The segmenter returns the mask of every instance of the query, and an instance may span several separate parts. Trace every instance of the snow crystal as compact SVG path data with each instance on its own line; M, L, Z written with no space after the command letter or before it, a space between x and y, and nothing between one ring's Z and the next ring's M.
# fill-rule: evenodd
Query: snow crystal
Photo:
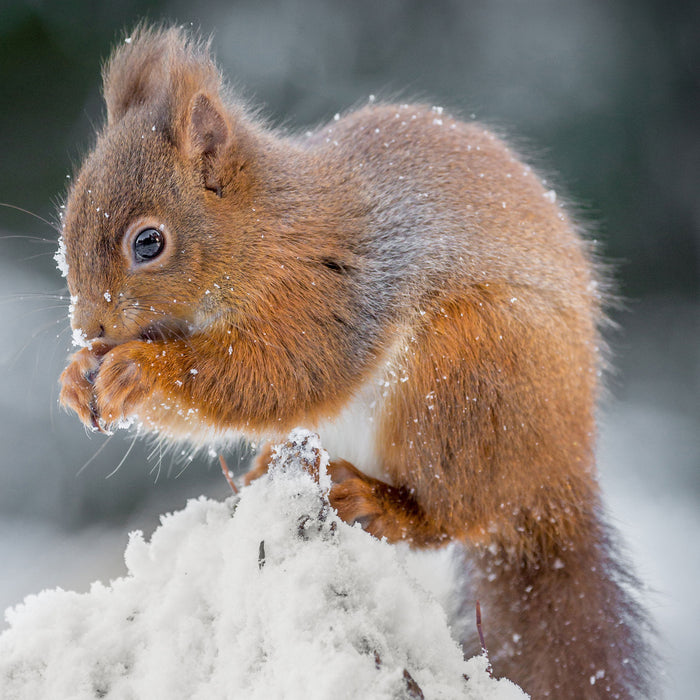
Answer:
M112 297L109 291L105 291L103 296L107 302L111 302Z
M59 236L58 243L58 248L53 257L56 263L58 269L61 273L63 277L67 277L69 268L66 258L66 248L64 240L62 236Z
M91 348L91 343L88 339L84 331L80 328L75 328L72 332L72 342L74 346L79 347L84 347Z
M549 190L543 194L544 198L548 201L552 203L556 203L556 191L554 190Z
M85 700L100 697L188 700L242 697L249 699L324 700L335 697L381 700L419 695L433 699L512 700L527 697L509 681L489 678L485 656L465 660L448 627L443 609L404 568L398 549L340 521L326 501L323 490L307 471L309 459L322 465L325 458L315 435L301 430L277 450L270 471L224 503L205 499L191 500L184 510L164 517L148 543L140 532L132 533L125 555L128 574L106 585L96 582L85 595L62 590L44 591L5 613L10 627L0 635L0 697L20 700L49 697Z
M110 426L115 429L128 430L132 427L137 424L137 418L133 416L119 418L113 426Z

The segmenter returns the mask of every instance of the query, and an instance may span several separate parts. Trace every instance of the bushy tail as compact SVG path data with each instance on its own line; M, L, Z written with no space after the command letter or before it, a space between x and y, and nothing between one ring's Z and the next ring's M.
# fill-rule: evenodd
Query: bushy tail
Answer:
M471 598L480 601L488 651L496 676L506 676L518 684L534 698L578 699L659 697L653 694L654 678L649 642L652 630L648 617L638 601L640 584L624 564L612 531L592 515L588 527L582 527L578 539L552 548L551 543L536 556L523 557L512 543L497 543L478 550L472 560ZM537 541L536 533L529 532L530 542Z

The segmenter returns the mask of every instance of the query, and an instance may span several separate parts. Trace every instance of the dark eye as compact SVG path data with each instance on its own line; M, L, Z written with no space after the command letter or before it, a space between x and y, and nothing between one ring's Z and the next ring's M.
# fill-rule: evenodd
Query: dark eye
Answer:
M162 232L154 228L145 228L138 233L133 241L133 249L135 258L137 262L142 262L151 260L159 255L164 248L165 238Z

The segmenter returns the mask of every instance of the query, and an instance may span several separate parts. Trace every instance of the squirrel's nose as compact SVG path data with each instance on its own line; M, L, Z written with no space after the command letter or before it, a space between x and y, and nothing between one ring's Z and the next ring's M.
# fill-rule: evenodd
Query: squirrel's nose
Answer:
M105 328L98 318L91 318L86 314L76 309L71 319L71 325L74 331L79 331L82 338L86 341L91 341L105 337Z

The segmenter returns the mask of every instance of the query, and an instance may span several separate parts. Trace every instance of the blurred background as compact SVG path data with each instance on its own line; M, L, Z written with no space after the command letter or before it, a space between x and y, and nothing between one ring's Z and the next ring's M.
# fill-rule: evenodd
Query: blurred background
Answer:
M212 36L218 60L232 82L276 123L295 129L308 128L376 94L420 99L484 121L503 131L567 192L615 268L617 284L626 308L612 313L621 328L611 336L616 368L601 416L600 465L607 501L649 591L667 661L667 697L686 698L696 694L695 668L700 658L698 595L700 510L700 298L700 101L700 3L647 0L431 0L258 0L137 2L133 0L4 1L0 13L0 203L0 223L0 562L0 610L45 587L64 586L84 591L91 580L121 574L120 556L129 528L154 529L160 512L181 507L186 499L203 493L220 497L228 493L215 461L168 453L127 435L87 436L75 418L57 410L57 378L71 349L64 286L52 259L58 235L52 226L70 174L89 148L104 114L99 91L100 64L127 29L143 18L190 24ZM246 456L231 452L227 458L236 467Z

